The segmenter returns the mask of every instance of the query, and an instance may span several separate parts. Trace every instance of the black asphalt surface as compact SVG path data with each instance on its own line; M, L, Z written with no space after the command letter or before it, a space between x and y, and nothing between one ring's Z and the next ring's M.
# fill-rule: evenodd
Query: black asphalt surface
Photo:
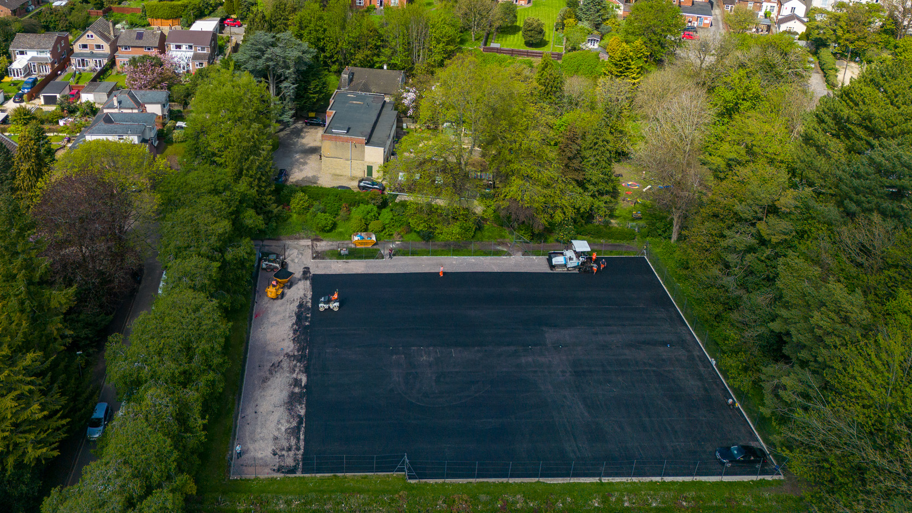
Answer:
M303 462L332 455L363 461L371 455L408 454L409 459L428 470L434 462L554 462L557 474L572 472L571 462L660 462L653 470L636 471L657 475L662 460L710 466L716 446L758 442L740 412L727 407L727 390L644 258L607 258L608 267L594 276L567 272L541 273L459 273L435 274L314 275L313 292L315 299L339 289L342 306L339 312L312 310Z

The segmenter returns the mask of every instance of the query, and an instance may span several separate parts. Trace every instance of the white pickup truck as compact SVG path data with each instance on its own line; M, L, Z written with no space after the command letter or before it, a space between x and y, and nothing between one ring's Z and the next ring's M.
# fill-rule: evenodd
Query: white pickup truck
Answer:
M592 272L595 265L589 259L591 249L587 242L582 240L571 240L569 250L549 252L548 257L548 263L549 267L552 271L559 270L585 272Z

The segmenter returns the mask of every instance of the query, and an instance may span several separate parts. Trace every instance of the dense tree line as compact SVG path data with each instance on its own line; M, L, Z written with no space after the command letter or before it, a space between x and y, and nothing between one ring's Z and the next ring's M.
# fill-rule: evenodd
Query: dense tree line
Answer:
M199 84L188 121L188 149L182 171L162 177L155 189L161 201L159 256L168 275L161 295L156 298L153 308L135 320L128 345L118 336L113 336L107 346L108 374L124 404L99 445L99 460L86 467L79 485L53 491L41 511L181 511L186 496L196 491L192 477L199 463L199 453L206 436L206 420L213 402L224 386L225 346L230 327L225 313L245 303L255 256L250 236L262 229L274 208L272 204L270 136L274 129L275 111L270 93L247 73L218 68ZM232 144L222 140L228 133L234 133ZM249 132L236 134L241 127L249 127Z
M812 112L803 81L802 54L786 38L741 36L715 41L707 51L713 59L703 60L694 52L686 59L689 65L657 72L643 80L637 100L647 136L636 155L650 175L674 186L655 197L654 208L668 213L670 220L653 218L652 234L669 234L680 243L655 248L677 268L721 352L719 359L732 381L759 401L777 427L772 439L789 460L788 467L809 484L809 499L822 511L882 511L901 508L912 499L910 453L912 362L909 241L912 236L909 213L912 170L912 131L906 115L912 107L910 60L894 56L872 66L833 97L823 97ZM700 121L705 137L678 151L683 136L660 117L672 114L681 124L702 112L712 113ZM670 154L655 162L656 143ZM685 179L690 194L685 194L676 179Z

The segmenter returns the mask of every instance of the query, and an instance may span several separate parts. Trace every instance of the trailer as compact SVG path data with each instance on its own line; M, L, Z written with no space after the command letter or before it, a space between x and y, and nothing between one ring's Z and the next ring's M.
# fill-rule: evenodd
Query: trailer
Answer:
M596 264L590 260L591 249L587 242L582 240L571 240L569 248L563 251L557 251L549 252L548 257L548 263L549 267L552 271L561 270L565 271L590 272L595 272L596 268Z

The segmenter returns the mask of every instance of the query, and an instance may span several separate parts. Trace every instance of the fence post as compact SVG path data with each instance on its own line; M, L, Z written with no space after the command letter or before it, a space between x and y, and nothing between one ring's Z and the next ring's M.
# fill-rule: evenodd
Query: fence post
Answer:
M511 475L512 471L512 462L511 460L508 472L508 483L510 480Z
M540 462L540 466L538 476L538 480L539 482L541 478L542 466L543 462L541 460Z
M412 243L413 242L409 241L409 256L411 256Z
M603 462L603 466L601 471L599 481L602 482L604 473L604 469L605 469L606 462Z
M447 480L447 473L448 461L445 461L444 482L445 481Z
M723 464L722 469L721 478L720 476L720 481L724 480L725 468L726 470L727 465Z
M758 464L758 469L757 478L759 478L762 468L763 462L762 460L759 466Z
M699 467L700 461L698 461L695 467L695 471L693 476L693 480L695 480L697 472Z
M573 461L571 467L570 475L569 480L569 482L572 482L572 476L575 465L575 461Z
M492 247L491 256L494 256L494 251L495 243L492 239Z
M478 465L478 461L476 461L476 465L474 481L475 482L477 483Z
M373 469L373 473L376 473L376 454L374 457Z
M632 470L630 478L631 477L632 479L635 472L636 460L634 460Z
M316 475L317 461L316 462L317 458L315 454L314 457L314 475Z
M472 241L471 244L471 256L474 256L474 241Z
M256 457L254 457L254 469L255 477L258 477L258 471L256 461Z
M663 465L663 469L662 473L661 478L664 479L664 473L667 466L667 461L666 459Z
M428 242L429 246L429 256L433 256L432 241L429 240Z
M343 475L346 475L347 473L346 468L346 457L347 456L343 455Z

